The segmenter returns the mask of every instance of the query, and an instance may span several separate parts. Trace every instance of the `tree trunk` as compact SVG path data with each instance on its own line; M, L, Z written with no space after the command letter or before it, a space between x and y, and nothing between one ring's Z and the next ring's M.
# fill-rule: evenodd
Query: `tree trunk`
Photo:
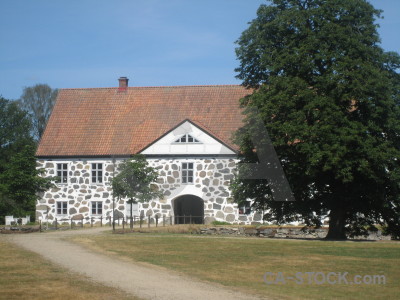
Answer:
M130 229L133 229L132 217L133 215L133 199L131 199L130 202Z
M327 235L325 239L334 240L346 240L347 238L345 232L345 210L341 207L335 207L331 209L329 223L329 230Z

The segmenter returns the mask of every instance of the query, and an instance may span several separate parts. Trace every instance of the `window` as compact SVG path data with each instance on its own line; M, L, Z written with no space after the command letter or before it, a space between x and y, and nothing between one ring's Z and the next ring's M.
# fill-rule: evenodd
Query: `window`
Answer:
M246 214L246 215L251 213L251 202L249 201L245 201L244 203L239 206L239 214Z
M101 215L102 213L102 202L100 201L93 201L95 202L91 202L91 210L93 215Z
M66 163L58 163L57 166L57 176L59 181L57 182L62 183L68 183L68 164Z
M139 214L138 203L128 203L127 201L126 206L126 211L125 213L127 217L130 217L131 215L131 208L132 210L132 216L138 216Z
M175 143L201 143L198 140L189 134L186 134L184 135L175 141Z
M67 201L58 201L57 204L57 214L60 215L67 215L67 211L68 205Z
M193 172L194 167L194 163L182 163L182 183L194 183L193 176L194 170Z
M91 164L92 170L92 183L102 183L103 181L103 164L101 163L93 163Z

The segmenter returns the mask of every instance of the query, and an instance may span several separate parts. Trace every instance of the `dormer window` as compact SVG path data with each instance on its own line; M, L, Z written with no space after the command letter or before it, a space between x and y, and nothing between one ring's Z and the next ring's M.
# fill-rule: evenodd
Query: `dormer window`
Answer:
M189 134L186 134L182 136L173 143L199 143L201 142Z

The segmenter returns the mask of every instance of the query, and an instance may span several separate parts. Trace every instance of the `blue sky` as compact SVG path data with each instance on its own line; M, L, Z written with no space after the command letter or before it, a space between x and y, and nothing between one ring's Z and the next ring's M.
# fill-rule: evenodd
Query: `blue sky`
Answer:
M117 86L117 77L126 76L130 79L129 86L191 85L218 84L241 84L235 77L234 69L239 65L234 52L235 42L251 20L255 17L257 8L266 0L119 0L115 1L107 0L0 0L0 95L8 99L16 99L21 96L23 87L32 86L38 83L46 83L55 88L108 87ZM372 0L371 3L377 8L384 9L384 19L379 21L382 46L385 50L400 52L400 0Z

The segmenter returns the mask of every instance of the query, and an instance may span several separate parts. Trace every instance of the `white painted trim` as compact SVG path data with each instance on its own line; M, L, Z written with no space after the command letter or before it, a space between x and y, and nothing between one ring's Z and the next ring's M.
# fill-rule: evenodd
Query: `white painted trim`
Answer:
M70 180L71 174L70 176L71 166L71 161L64 160L62 161L55 161L55 165L54 167L55 173L55 177L59 176L58 175L57 170L58 172L58 165L61 164L67 164L67 181L66 183L60 182L55 182L56 185L63 186L68 186L70 184Z
M104 160L94 160L87 163L90 164L90 174L89 180L90 184L99 186L103 186L105 185L104 181L105 177L105 165L106 161ZM100 164L98 163L102 164L102 181L101 183L95 182L92 181L92 173L93 169L92 164Z
M203 142L202 142L198 139L194 137L193 136L193 135L189 133L186 133L180 136L173 142L170 144L180 144L178 145L187 144L203 144ZM179 142L176 140L180 140L183 136L185 136L187 141L189 138L189 136L193 139L197 141L198 142Z
M180 166L180 176L181 184L184 185L193 185L195 184L196 176L195 177L196 164L195 160L191 159L189 160L181 161ZM183 166L181 166L185 163L190 164L188 163L193 163L192 176L192 182L183 183L183 173L182 175L183 170ZM190 170L189 168L188 170Z
M90 203L90 215L93 216L103 216L104 212L104 201L102 200L91 200ZM96 202L100 202L101 204L101 209L102 213L100 214L96 213L98 214L93 214L92 211L93 203ZM97 212L97 207L96 210Z
M162 137L149 147L144 149L140 154L149 155L194 155L198 156L205 155L233 155L236 153L206 132L188 121L186 121ZM190 134L194 138L202 143L178 143L174 141L186 134Z
M55 215L57 216L64 217L69 216L69 205L68 200L59 200L55 201ZM58 214L58 203L66 203L67 205L67 209L66 207L67 213L65 214Z

